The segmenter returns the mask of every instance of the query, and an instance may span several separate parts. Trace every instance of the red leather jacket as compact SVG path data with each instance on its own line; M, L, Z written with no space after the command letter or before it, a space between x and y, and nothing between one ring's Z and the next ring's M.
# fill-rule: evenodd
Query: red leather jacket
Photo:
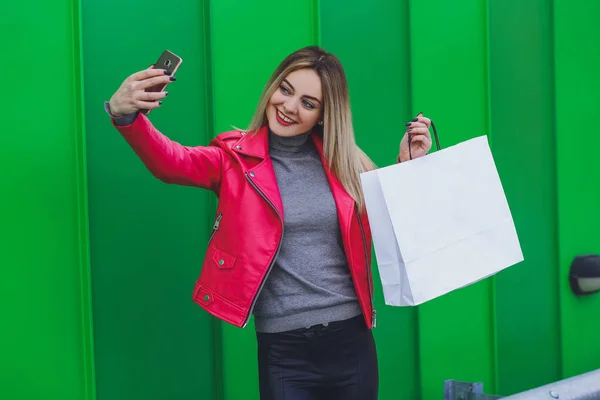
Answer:
M214 192L219 200L214 225L201 271L193 292L193 300L212 315L237 327L245 327L251 316L253 307L277 256L283 232L283 208L272 164L268 151L268 131L266 127L252 135L237 131L224 132L213 139L208 146L186 147L172 141L158 131L144 115L140 114L131 125L115 126L152 174L157 178L167 183L200 187ZM354 201L323 162L337 208L343 243L354 285L366 324L370 328L375 325L375 311L373 307L373 282L371 272L371 234L366 213L358 214ZM321 136L311 135L323 161L323 145Z

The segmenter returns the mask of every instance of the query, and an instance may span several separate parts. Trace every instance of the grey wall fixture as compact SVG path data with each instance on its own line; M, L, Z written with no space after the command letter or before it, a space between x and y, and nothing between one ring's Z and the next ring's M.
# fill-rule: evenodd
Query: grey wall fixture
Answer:
M575 257L571 264L570 275L569 273L570 284L573 292L578 295L587 295L600 292L600 256L591 254L589 255L583 255Z

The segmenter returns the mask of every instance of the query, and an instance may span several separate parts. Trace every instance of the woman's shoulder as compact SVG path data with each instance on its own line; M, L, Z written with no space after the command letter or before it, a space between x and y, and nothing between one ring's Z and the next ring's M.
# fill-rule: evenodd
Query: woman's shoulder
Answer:
M218 134L215 138L216 139L226 141L233 139L239 139L246 134L246 132L238 129L234 129L234 130L225 131Z
M266 128L262 128L255 132L234 128L234 129L220 133L211 141L211 145L218 146L228 150L232 150L235 152L239 152L243 148L255 154L261 154L266 146L265 145L267 138L266 134L267 130Z

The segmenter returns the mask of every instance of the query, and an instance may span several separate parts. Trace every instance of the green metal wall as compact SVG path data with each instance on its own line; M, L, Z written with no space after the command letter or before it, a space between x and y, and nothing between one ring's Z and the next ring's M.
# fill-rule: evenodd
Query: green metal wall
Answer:
M149 174L107 119L103 105L128 75L146 68L155 61L164 48L170 48L186 60L178 76L178 82L170 87L170 96L164 109L151 114L153 122L179 142L205 144L213 134L211 96L205 90L210 79L209 47L206 35L209 26L208 7L195 0L179 0L175 10L162 1L83 0L83 34L85 67L90 230L97 396L98 400L169 399L212 398L214 393L213 319L190 300L208 238L212 200L200 190L164 184Z
M5 65L0 128L0 275L0 398L8 400L35 399L60 400L94 398L94 366L91 319L88 251L89 247L86 202L85 127L81 47L80 12L78 1L56 0L51 2L19 2L1 3L0 12L0 41Z
M258 399L253 325L243 330L219 323L191 302L191 290L198 275L215 208L214 196L195 189L166 185L153 178L108 122L102 106L126 76L151 64L165 47L185 58L163 107L150 115L154 123L172 138L186 144L205 144L218 132L247 124L266 80L283 56L304 45L320 44L340 56L348 75L358 142L380 166L394 161L404 121L421 111L435 119L443 146L488 133L527 260L485 281L414 308L385 307L375 267L379 325L375 329L381 368L381 399L441 399L444 379L484 381L486 391L506 395L600 367L600 296L579 299L571 295L567 280L570 259L580 253L600 253L600 190L594 184L599 172L595 153L600 141L591 124L600 104L599 2L591 0L465 0L459 3L441 0L299 1L180 0L175 7L159 1L59 0L51 3L11 3L2 7L0 30L8 53L20 62L9 65L6 99L1 109L5 129L1 163L5 190L0 198L2 220L0 300L2 304L0 398L27 399Z
M598 227L600 220L600 189L596 185L600 172L597 162L598 156L595 151L600 145L600 136L594 134L593 122L600 109L600 81L597 76L600 65L600 29L597 24L600 17L600 2L578 0L574 2L557 1L554 13L555 35L554 51L556 84L555 89L556 159L557 181L557 208L559 277L567 276L569 263L574 254L597 251L600 243L600 231ZM566 279L560 279L560 303L562 358L562 373L568 376L600 366L600 342L596 333L600 330L600 296L583 299L575 298L569 294ZM572 121L576 118L582 118L584 127L581 131L573 128ZM582 140L575 145L574 136L582 134ZM571 22L577 17L577 23Z

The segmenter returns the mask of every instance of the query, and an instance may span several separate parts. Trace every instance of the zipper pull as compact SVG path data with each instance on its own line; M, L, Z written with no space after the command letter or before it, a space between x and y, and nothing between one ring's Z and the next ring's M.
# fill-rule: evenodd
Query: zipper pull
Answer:
M222 214L220 213L217 218L213 227L213 230L218 230L220 223L220 222L222 218Z
M373 309L372 314L372 327L375 328L376 326L376 311L377 310Z

